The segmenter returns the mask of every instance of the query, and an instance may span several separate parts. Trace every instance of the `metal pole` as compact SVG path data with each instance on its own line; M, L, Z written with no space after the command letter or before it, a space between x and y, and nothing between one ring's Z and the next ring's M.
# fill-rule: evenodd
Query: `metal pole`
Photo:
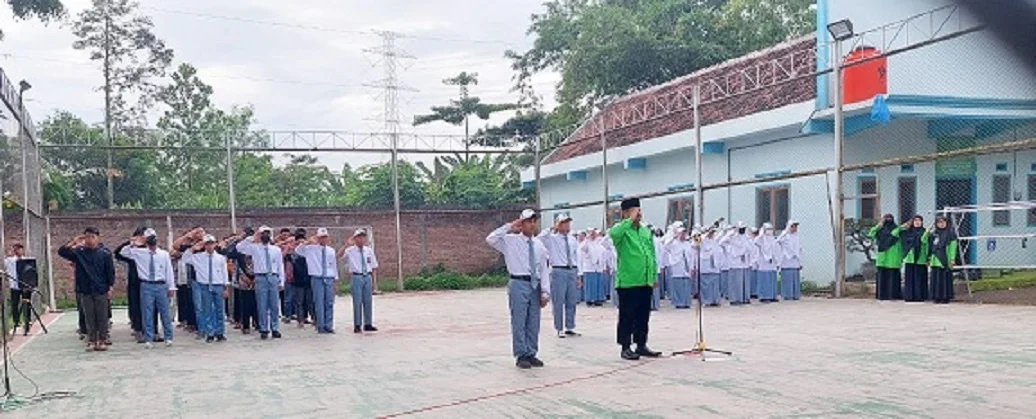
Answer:
M835 167L836 177L835 181L834 218L836 222L834 226L835 250L835 297L841 297L843 292L846 260L845 255L844 212L843 174L844 165L843 146L844 139L843 110L842 52L842 41L835 40L834 45L834 90L835 98L834 121L834 139Z
M231 224L232 233L236 234L238 232L236 216L236 201L234 185L234 176L233 153L230 137L226 135L225 139L227 156L227 176L229 200L228 198L229 205Z
M534 164L535 186L535 192L536 208L543 208L541 190L541 140L538 135L534 137L535 145Z
M45 218L45 230L46 234L45 239L46 262L48 282L48 294L50 310L57 310L55 286L54 281L53 259L51 252L52 247L51 234L51 224L49 214Z
M598 123L600 131L602 154L602 172L603 198L602 202L603 212L603 228L606 232L608 228L609 204L608 206L609 196L609 189L607 169L608 160L607 157L607 144L605 134L604 113L601 111Z
M105 134L109 147L114 147L114 140L112 132L112 102L111 95L112 91L111 82L111 64L110 53L111 38L110 33L111 19L109 13L109 4L105 0L104 9L104 40L103 69L105 81L104 93L105 97ZM114 205L113 162L113 148L106 149L107 162L106 175L106 186L107 208L112 209Z
M29 198L28 165L27 155L31 142L25 133L25 127L22 127L19 120L19 130L17 138L21 142L22 160L21 166L22 176L23 198L22 208L23 210L23 229L24 235L22 243L26 249L31 249L31 236L29 204L30 202Z
M5 227L3 211L4 207L4 197L3 177L4 176L0 175L0 250L6 255L7 248L6 243L6 231Z
M699 108L700 102L700 85L695 85L693 92L693 114L695 130L695 168L696 172L695 177L696 203L696 212L695 216L697 224L704 224L704 206L703 183L703 158L702 150L703 142L701 134L701 129Z
M401 291L404 289L403 264L403 250L401 228L401 216L399 186L398 155L397 147L398 145L398 134L392 133L391 143L392 148L393 192L395 219L395 232L397 261L397 289Z

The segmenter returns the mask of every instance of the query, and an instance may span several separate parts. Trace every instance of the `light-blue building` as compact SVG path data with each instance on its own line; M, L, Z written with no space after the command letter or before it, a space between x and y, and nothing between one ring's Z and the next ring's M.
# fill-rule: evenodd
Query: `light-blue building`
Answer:
M835 251L830 203L833 198L834 172L791 178L785 175L835 166L833 127L833 76L815 76L814 70L828 68L833 47L826 26L831 22L850 18L858 36L843 43L844 57L866 45L890 54L873 76L848 78L846 91L860 87L857 83L880 83L891 120L887 125L873 117L874 99L845 104L844 162L848 166L1036 137L1036 84L1032 75L987 32L972 30L978 23L948 0L819 0L816 34L777 45L614 101L543 160L541 167L541 204L548 209L603 199L600 125L606 126L608 191L611 199L653 192L675 192L664 196L642 200L645 217L656 225L691 218L694 199L695 158L693 113L687 107L693 85L700 85L703 150L703 185L754 179L760 182L705 191L705 224L722 217L756 226L768 220L782 227L790 217L799 221L806 250L804 278L825 283L834 279ZM938 207L1036 199L1036 150L1026 150L902 164L893 163L844 173L845 218L875 219L888 212L900 217L920 214L930 221ZM962 226L962 235L1028 234L1036 231L1036 211L1014 211L973 215ZM1021 252L1020 241L1003 240L998 250L974 245L967 262L982 265L1036 265L1036 252ZM570 209L576 228L601 226L605 211L600 205ZM863 255L849 254L848 274L858 271ZM527 186L535 181L533 169L522 173Z

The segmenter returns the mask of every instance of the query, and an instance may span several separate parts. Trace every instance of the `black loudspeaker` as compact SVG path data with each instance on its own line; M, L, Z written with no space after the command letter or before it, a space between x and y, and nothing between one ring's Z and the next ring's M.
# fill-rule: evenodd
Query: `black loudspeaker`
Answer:
M23 258L16 261L16 267L17 278L23 290L27 287L34 289L39 287L39 277L36 258Z

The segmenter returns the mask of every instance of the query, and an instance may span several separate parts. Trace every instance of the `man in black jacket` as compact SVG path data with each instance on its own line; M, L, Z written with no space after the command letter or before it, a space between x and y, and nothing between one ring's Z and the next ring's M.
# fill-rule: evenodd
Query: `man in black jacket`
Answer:
M84 230L83 234L73 239L59 249L58 254L74 264L75 274L75 288L85 319L86 332L88 336L87 351L107 351L109 318L108 313L115 272L112 254L100 244L99 230L91 227Z
M298 328L303 328L313 314L313 298L310 286L310 280L307 262L305 257L296 253L293 246L292 251L285 257L290 260L290 264L292 271L292 281L290 285L293 289L294 305L294 309L298 323ZM298 229L295 234L295 246L304 244L306 240L306 233L304 229Z

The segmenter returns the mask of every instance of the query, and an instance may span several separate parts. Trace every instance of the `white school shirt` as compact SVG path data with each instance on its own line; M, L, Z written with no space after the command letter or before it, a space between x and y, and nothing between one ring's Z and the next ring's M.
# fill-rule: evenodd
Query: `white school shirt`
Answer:
M532 275L531 268L535 268L539 272L535 273L540 284L541 294L548 298L550 294L549 257L547 248L541 241L534 237L528 237L521 234L515 234L509 233L511 227L509 223L494 230L486 237L486 241L489 245L503 254L506 266L510 275L521 276ZM528 247L531 240L533 244L533 256L536 260L530 264Z
M580 247L576 238L572 234L565 235L547 230L543 230L537 237L540 241L548 250L548 259L551 266L554 267L562 266L575 267L578 275L583 275L583 270L580 255ZM566 240L568 243L568 253L566 256Z
M701 261L700 272L703 274L717 274L721 272L721 268L717 262L717 254L722 252L722 250L715 239L703 238L699 250L701 253Z
M771 234L763 232L754 241L758 251L757 269L760 271L775 272L778 266L780 249L775 237Z
M334 248L330 246L323 246L319 244L314 244L310 245L299 245L295 250L296 254L303 256L306 260L308 273L310 277L329 277L337 279L338 275L337 256ZM320 266L323 261L324 267Z
M728 266L732 269L747 269L751 267L750 254L751 243L746 235L740 234L735 233L728 236L721 242L725 244Z
M728 271L730 268L729 258L727 246L727 241L731 234L727 233L716 239L716 249L714 250L713 257L717 267L722 271Z
M663 237L653 237L654 246L656 259L657 273L661 274L668 264L668 262L671 257L668 253L667 246L663 243L664 239Z
M177 289L175 282L175 276L171 259L169 254L165 249L157 248L153 251L146 247L140 248L129 245L123 247L119 254L125 257L134 260L141 281L147 281L164 282L167 286L168 290L173 291ZM155 275L153 279L149 272L152 257L154 261Z
M176 268L175 272L176 276L176 280L175 283L179 286L188 284L189 280L188 275L188 260L193 253L192 249L187 249L182 253L180 258L176 262Z
M17 280L18 276L17 271L17 262L19 258L15 256L11 256L4 259L4 267L7 274L11 277L10 282L10 290L20 290L19 284Z
M798 233L791 234L786 229L777 239L780 249L780 267L787 269L797 269L802 267L801 260L802 249L800 239Z
M350 273L356 273L369 274L378 268L378 262L372 248L368 245L363 247L362 252L358 246L351 246L345 250L343 257L348 263L350 269ZM362 263L366 263L366 271L363 270Z
M676 262L669 266L672 273L672 277L690 278L696 266L697 259L695 251L689 242L680 240L675 240L667 246L668 251L672 256L671 260L675 258Z
M206 250L201 252L193 253L189 256L185 255L186 263L191 265L194 269L196 277L196 283L208 285L226 285L228 277L226 258L217 252L209 253ZM212 269L212 278L209 277L210 260Z
M279 247L271 244L266 245L254 243L254 238L247 238L237 243L237 251L252 258L253 273L256 275L265 274L273 274L279 276L280 286L283 287L286 281L282 252ZM267 268L268 261L273 270Z
M580 244L581 260L581 270L584 274L588 272L593 273L601 273L601 263L600 259L601 251L598 250L594 240L587 238Z

